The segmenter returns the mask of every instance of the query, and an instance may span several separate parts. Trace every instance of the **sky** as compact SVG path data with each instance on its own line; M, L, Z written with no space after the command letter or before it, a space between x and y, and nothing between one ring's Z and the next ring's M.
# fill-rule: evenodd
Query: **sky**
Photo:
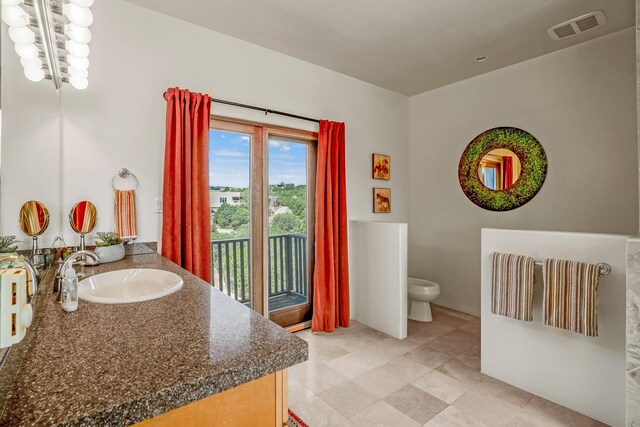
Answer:
M209 162L210 167L209 180L210 186L223 186L245 188L249 186L250 166L250 151L251 137L247 135L210 129L210 139ZM269 184L290 183L298 185L306 183L306 146L303 144L270 139L268 152Z

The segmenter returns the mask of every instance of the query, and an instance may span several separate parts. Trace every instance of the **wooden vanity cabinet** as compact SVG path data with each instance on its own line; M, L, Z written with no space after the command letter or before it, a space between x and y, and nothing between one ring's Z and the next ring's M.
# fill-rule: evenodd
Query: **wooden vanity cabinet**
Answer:
M287 370L285 369L195 402L153 418L134 424L138 427L171 427L182 426L197 427L201 426L266 427L282 427L287 425L288 414L287 379Z

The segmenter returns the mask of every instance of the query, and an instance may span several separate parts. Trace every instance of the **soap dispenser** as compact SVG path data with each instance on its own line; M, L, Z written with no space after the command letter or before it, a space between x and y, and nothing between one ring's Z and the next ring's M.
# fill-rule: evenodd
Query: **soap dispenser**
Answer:
M71 312L78 310L78 293L77 295L78 279L75 271L72 267L68 267L65 273L64 277L62 281L61 292L61 298L62 308L64 311Z

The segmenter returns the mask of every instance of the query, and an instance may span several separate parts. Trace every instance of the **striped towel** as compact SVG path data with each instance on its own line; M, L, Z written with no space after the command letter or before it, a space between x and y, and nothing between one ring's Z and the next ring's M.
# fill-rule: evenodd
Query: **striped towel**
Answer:
M116 232L121 239L133 239L137 238L136 212L135 197L135 190L115 190L114 201Z
M593 337L598 336L597 308L597 301L599 286L599 267L595 264L591 264L565 260L545 259L543 272L544 276L544 320L545 324Z
M492 268L492 292L491 309L492 313L505 316L524 321L532 321L532 310L535 262L533 258L522 255L507 254L493 252L491 256Z

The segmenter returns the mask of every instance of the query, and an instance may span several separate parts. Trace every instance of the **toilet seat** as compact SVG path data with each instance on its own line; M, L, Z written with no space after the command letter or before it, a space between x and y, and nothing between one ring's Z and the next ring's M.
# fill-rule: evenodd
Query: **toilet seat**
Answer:
M408 284L408 292L411 293L425 295L438 295L440 292L440 288L438 284L433 282L426 282L424 283Z

